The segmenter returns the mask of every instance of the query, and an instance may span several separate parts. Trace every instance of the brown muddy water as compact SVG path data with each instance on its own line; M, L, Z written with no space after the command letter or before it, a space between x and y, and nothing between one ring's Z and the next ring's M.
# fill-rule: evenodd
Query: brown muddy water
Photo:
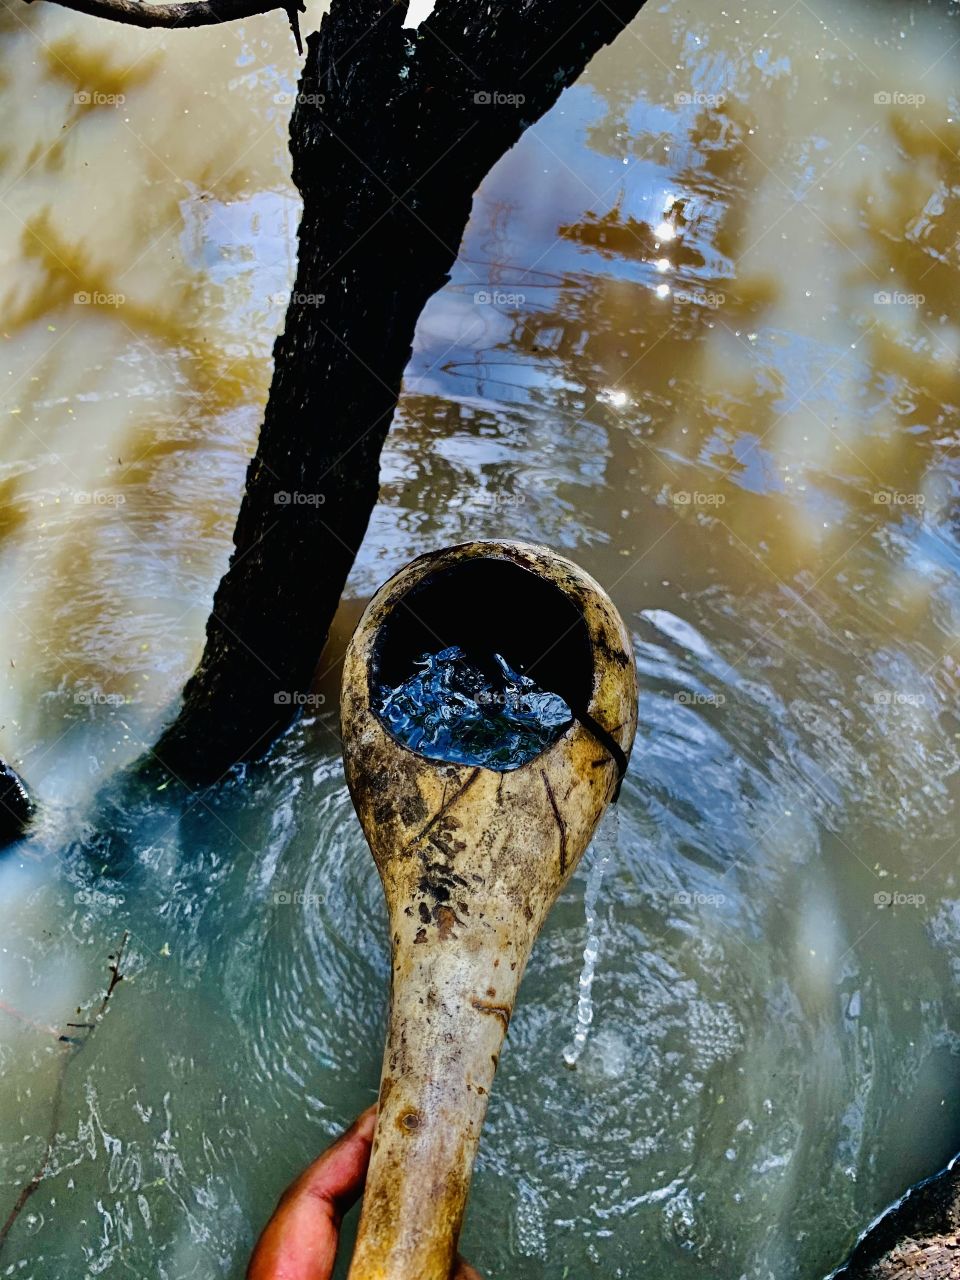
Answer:
M298 59L281 15L205 32L143 33L4 0L0 81L0 377L0 753L19 765L45 805L36 834L0 860L0 1219L41 1158L61 1054L51 1033L101 996L108 955L130 930L128 972L99 1031L69 1071L49 1172L6 1241L2 1276L236 1278L281 1187L376 1093L388 976L380 887L345 791L334 717L338 655L362 601L399 565L425 549L475 536L524 536L568 552L608 587L634 634L641 683L640 728L614 838L593 852L557 907L533 955L492 1101L464 1236L464 1253L498 1280L668 1276L681 1280L817 1280L836 1266L874 1213L960 1148L960 945L958 488L960 147L960 13L954 3L786 3L776 8L674 1L650 6L483 183L452 281L426 308L384 462L384 490L308 714L261 765L193 799L133 793L111 778L152 740L199 653L207 607L223 567L293 268L297 214L285 140Z

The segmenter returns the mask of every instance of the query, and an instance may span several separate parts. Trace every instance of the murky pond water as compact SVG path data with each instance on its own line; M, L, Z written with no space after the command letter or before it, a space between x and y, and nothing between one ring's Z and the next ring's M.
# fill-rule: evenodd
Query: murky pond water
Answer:
M56 1035L102 997L109 955L129 930L126 974L106 1019L67 1073L49 1173L8 1236L0 1273L22 1277L237 1277L279 1190L376 1091L388 976L380 887L345 791L334 717L338 656L365 597L413 554L470 536L524 536L566 550L608 587L634 634L641 683L640 730L620 806L619 843L586 858L537 945L499 1071L465 1229L464 1252L501 1280L655 1276L815 1280L840 1262L859 1230L891 1198L960 1148L960 881L958 877L958 456L960 231L959 11L949 3L719 7L700 0L651 6L484 182L452 282L426 309L385 459L383 496L318 681L316 705L266 762L191 799L125 784L117 771L149 745L199 652L207 605L224 564L292 267L297 209L284 141L297 60L282 17L187 34L139 33L4 0L0 180L4 377L0 479L0 752L18 764L45 804L38 832L0 859L0 1219L41 1159L61 1057ZM576 1071L563 1064L579 1030Z

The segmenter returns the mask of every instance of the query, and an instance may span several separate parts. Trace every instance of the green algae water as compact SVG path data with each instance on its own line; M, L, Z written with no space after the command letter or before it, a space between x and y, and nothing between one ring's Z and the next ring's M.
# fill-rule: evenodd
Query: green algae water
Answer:
M461 1248L489 1280L822 1280L881 1208L960 1149L960 888L957 815L960 798L960 439L960 147L958 6L945 3L651 4L481 184L453 277L424 310L383 461L381 496L302 719L262 762L195 794L128 778L122 769L148 750L199 654L214 586L224 569L292 276L298 210L285 134L299 63L282 13L200 31L140 31L13 0L0 13L4 58L0 160L0 754L22 771L42 804L31 839L0 854L0 1222L41 1164L67 1026L97 1009L125 931L125 973L102 1024L66 1074L49 1166L0 1253L3 1280L241 1280L253 1242L285 1186L377 1092L391 967L380 883L344 785L336 715L339 658L367 599L393 573L420 553L475 538L520 537L565 551L608 589L632 635L641 686L638 736L618 806L619 840L589 853L548 919L527 969L492 1095Z

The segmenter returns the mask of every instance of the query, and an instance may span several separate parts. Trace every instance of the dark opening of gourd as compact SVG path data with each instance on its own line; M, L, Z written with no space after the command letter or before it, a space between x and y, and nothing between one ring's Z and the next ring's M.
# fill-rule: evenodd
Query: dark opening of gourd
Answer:
M370 669L373 709L388 732L403 745L428 758L508 771L528 762L557 740L590 700L593 683L593 660L587 627L580 607L549 580L507 560L475 557L426 576L396 603L374 641Z

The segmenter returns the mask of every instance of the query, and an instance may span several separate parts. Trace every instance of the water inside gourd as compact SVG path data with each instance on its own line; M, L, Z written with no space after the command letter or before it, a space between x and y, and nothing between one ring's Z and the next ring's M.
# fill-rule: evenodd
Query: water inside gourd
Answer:
M530 677L516 672L500 653L468 656L461 646L449 646L436 653L424 653L414 664L419 669L398 687L379 689L375 711L395 738L419 754L432 759L509 771L524 765L557 740L574 716L567 704L558 694L542 690Z

